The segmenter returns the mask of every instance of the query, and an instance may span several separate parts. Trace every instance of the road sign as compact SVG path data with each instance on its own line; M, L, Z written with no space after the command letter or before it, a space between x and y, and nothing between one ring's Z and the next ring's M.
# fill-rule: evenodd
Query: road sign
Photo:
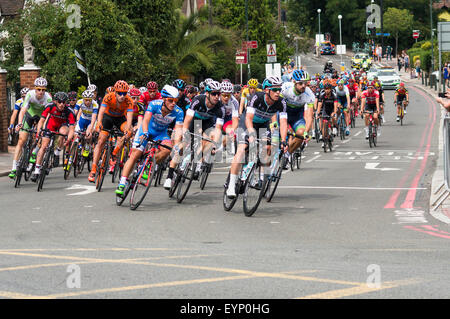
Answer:
M266 65L265 63L266 74L266 78L270 76L276 76L281 78L281 64L279 63L267 63Z
M413 35L414 40L415 39L419 38L419 32L415 31L414 31L412 37Z
M273 63L277 62L276 51L276 44L274 43L269 43L271 44L267 44L267 59L268 63Z
M438 22L438 37L439 47L442 53L443 52L449 52L450 50L450 22Z
M258 44L257 41L246 41L242 43L242 48L243 50L250 49L254 49L258 48Z
M236 64L246 64L248 63L247 58L247 52L245 51L237 51L236 54Z
M346 45L339 45L335 46L337 47L336 53L339 54L346 54Z
M390 36L390 33L382 33L384 34L380 33L376 33L376 36L381 36L386 37Z

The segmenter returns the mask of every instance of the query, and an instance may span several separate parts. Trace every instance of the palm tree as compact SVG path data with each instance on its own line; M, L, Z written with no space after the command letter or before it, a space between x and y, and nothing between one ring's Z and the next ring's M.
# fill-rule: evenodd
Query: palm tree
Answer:
M216 26L210 26L201 22L201 18L208 15L208 8L203 6L200 10L186 17L178 10L178 28L175 37L175 42L173 47L175 62L177 70L181 73L189 74L200 66L210 71L213 67L213 60L216 50L228 48L232 45L231 36L228 31Z

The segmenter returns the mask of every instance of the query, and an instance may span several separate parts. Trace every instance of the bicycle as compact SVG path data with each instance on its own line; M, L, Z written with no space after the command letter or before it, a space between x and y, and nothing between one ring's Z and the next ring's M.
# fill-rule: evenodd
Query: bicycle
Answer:
M338 133L342 141L343 140L345 139L346 126L345 117L343 110L343 109L341 106L339 114L340 113L337 124L338 126Z
M116 178L121 176L122 170L128 158L130 150L131 150L131 138L126 138L122 147L119 153L120 154L116 161L113 172L112 173L112 183L115 183L116 179ZM117 139L116 142L117 144Z
M365 111L364 113L370 114L369 115L369 124L368 128L369 136L368 141L369 139L369 144L370 148L375 147L376 147L377 141L377 127L374 122L373 113L375 112L371 111Z
M223 204L225 211L230 211L236 202L239 194L243 194L243 208L245 216L251 217L257 209L266 190L267 177L260 180L261 172L264 168L260 160L258 151L256 152L257 156L256 159L249 161L249 148L247 146L245 156L245 164L242 165L239 177L236 182L236 196L232 199L228 198L227 193L226 195L230 177L230 172L224 185ZM267 140L257 139L255 141L256 145L256 149L259 149L259 145L263 142L267 143Z
M300 167L304 150L306 147L308 143L306 142L308 142L306 138L303 138L303 141L301 145L292 153L291 152L291 157L290 161L291 171L294 171L294 164L299 170L300 168ZM287 132L288 136L291 136L295 138L300 138L293 132Z
M283 152L282 153L279 147L273 159L271 164L270 169L271 170L266 183L266 188L264 192L264 196L267 202L271 201L274 195L282 175L283 167L285 167L287 159Z
M17 165L15 181L15 188L19 187L23 173L25 181L27 182L34 168L35 164L29 167L31 163L29 160L31 156L33 148L38 143L34 141L33 135L37 132L34 127L31 129L21 129L29 133L27 139L26 143L25 143L19 160Z
M316 114L315 113L314 120L314 130L316 142L319 143L319 138L321 133L320 128L320 120L318 115Z
M128 196L127 195L130 190L131 191L130 204L130 210L136 210L142 202L147 194L155 176L155 168L156 164L155 155L159 147L163 147L169 150L173 149L161 143L150 138L147 138L149 142L145 149L143 154L137 164L130 182L130 186L128 190L125 190L124 197Z
M400 110L398 112L398 118L399 116L401 127L403 124L404 114L404 110L406 106L409 103L405 100L402 100L401 103L394 103L397 108L400 104Z
M327 147L331 153L332 151L332 147L333 137L331 133L332 124L331 120L331 116L325 115L323 116L322 117L322 125L324 133L323 136L323 143L324 143L323 147L325 154L327 151Z
M92 145L91 145L95 135L97 133L96 131L93 135L92 139L90 142L86 141L86 134L82 134L78 137L80 138L78 151L79 153L78 157L79 159L76 167L74 171L74 176L76 177L83 172L85 166L87 163L88 171L92 170L91 169L92 155L91 149L92 151Z
M41 172L40 172L37 190L38 192L42 190L44 182L46 177L50 172L53 167L53 161L55 154L54 156L55 139L59 136L63 136L61 137L67 138L67 136L59 133L46 130L42 130L50 133L50 141L45 151L41 168Z
M101 153L95 178L96 180L96 188L99 193L102 187L105 176L109 169L109 162L112 152L114 148L113 139L124 135L124 133L114 127L112 130L107 130L103 128L102 130L108 132L110 135L103 148Z
M357 104L352 102L350 109L349 107L350 119L350 126L351 128L355 128L356 124L355 126L356 122L355 109L357 106L355 105Z

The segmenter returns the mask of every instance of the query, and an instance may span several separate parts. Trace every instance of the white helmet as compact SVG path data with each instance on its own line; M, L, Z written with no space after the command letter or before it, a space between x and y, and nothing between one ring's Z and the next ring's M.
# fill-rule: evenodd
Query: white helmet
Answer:
M82 98L85 99L92 99L94 96L94 92L90 90L85 90L82 94Z
M97 86L94 84L92 84L88 86L87 89L87 90L95 92L97 91Z
M148 91L146 87L140 87L139 89L141 93L142 94L147 91Z
M271 77L266 78L263 83L263 89L269 88L275 86L280 86L284 83L282 81L279 77L273 76L269 76Z
M21 96L24 95L25 95L29 92L29 88L27 87L23 87L25 88L22 88L20 92Z
M233 93L233 86L231 82L227 81L223 81L221 84L221 92L224 93Z
M163 98L178 98L179 93L178 89L173 86L169 85L165 85L161 91L160 93Z
M218 91L220 92L221 90L221 84L219 82L212 80L206 85L206 90L207 92Z
M35 79L34 84L37 87L47 87L48 83L46 79L42 77L39 77Z
M213 79L212 78L208 78L204 80L204 81L206 85L213 81Z

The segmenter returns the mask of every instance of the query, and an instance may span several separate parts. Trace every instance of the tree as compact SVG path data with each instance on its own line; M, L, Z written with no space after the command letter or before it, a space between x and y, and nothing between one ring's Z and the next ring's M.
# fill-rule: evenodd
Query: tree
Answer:
M407 9L399 9L391 7L387 9L383 16L384 23L384 31L391 33L394 37L396 42L395 49L395 53L397 56L398 46L398 40L400 35L411 32L413 23L414 17Z

